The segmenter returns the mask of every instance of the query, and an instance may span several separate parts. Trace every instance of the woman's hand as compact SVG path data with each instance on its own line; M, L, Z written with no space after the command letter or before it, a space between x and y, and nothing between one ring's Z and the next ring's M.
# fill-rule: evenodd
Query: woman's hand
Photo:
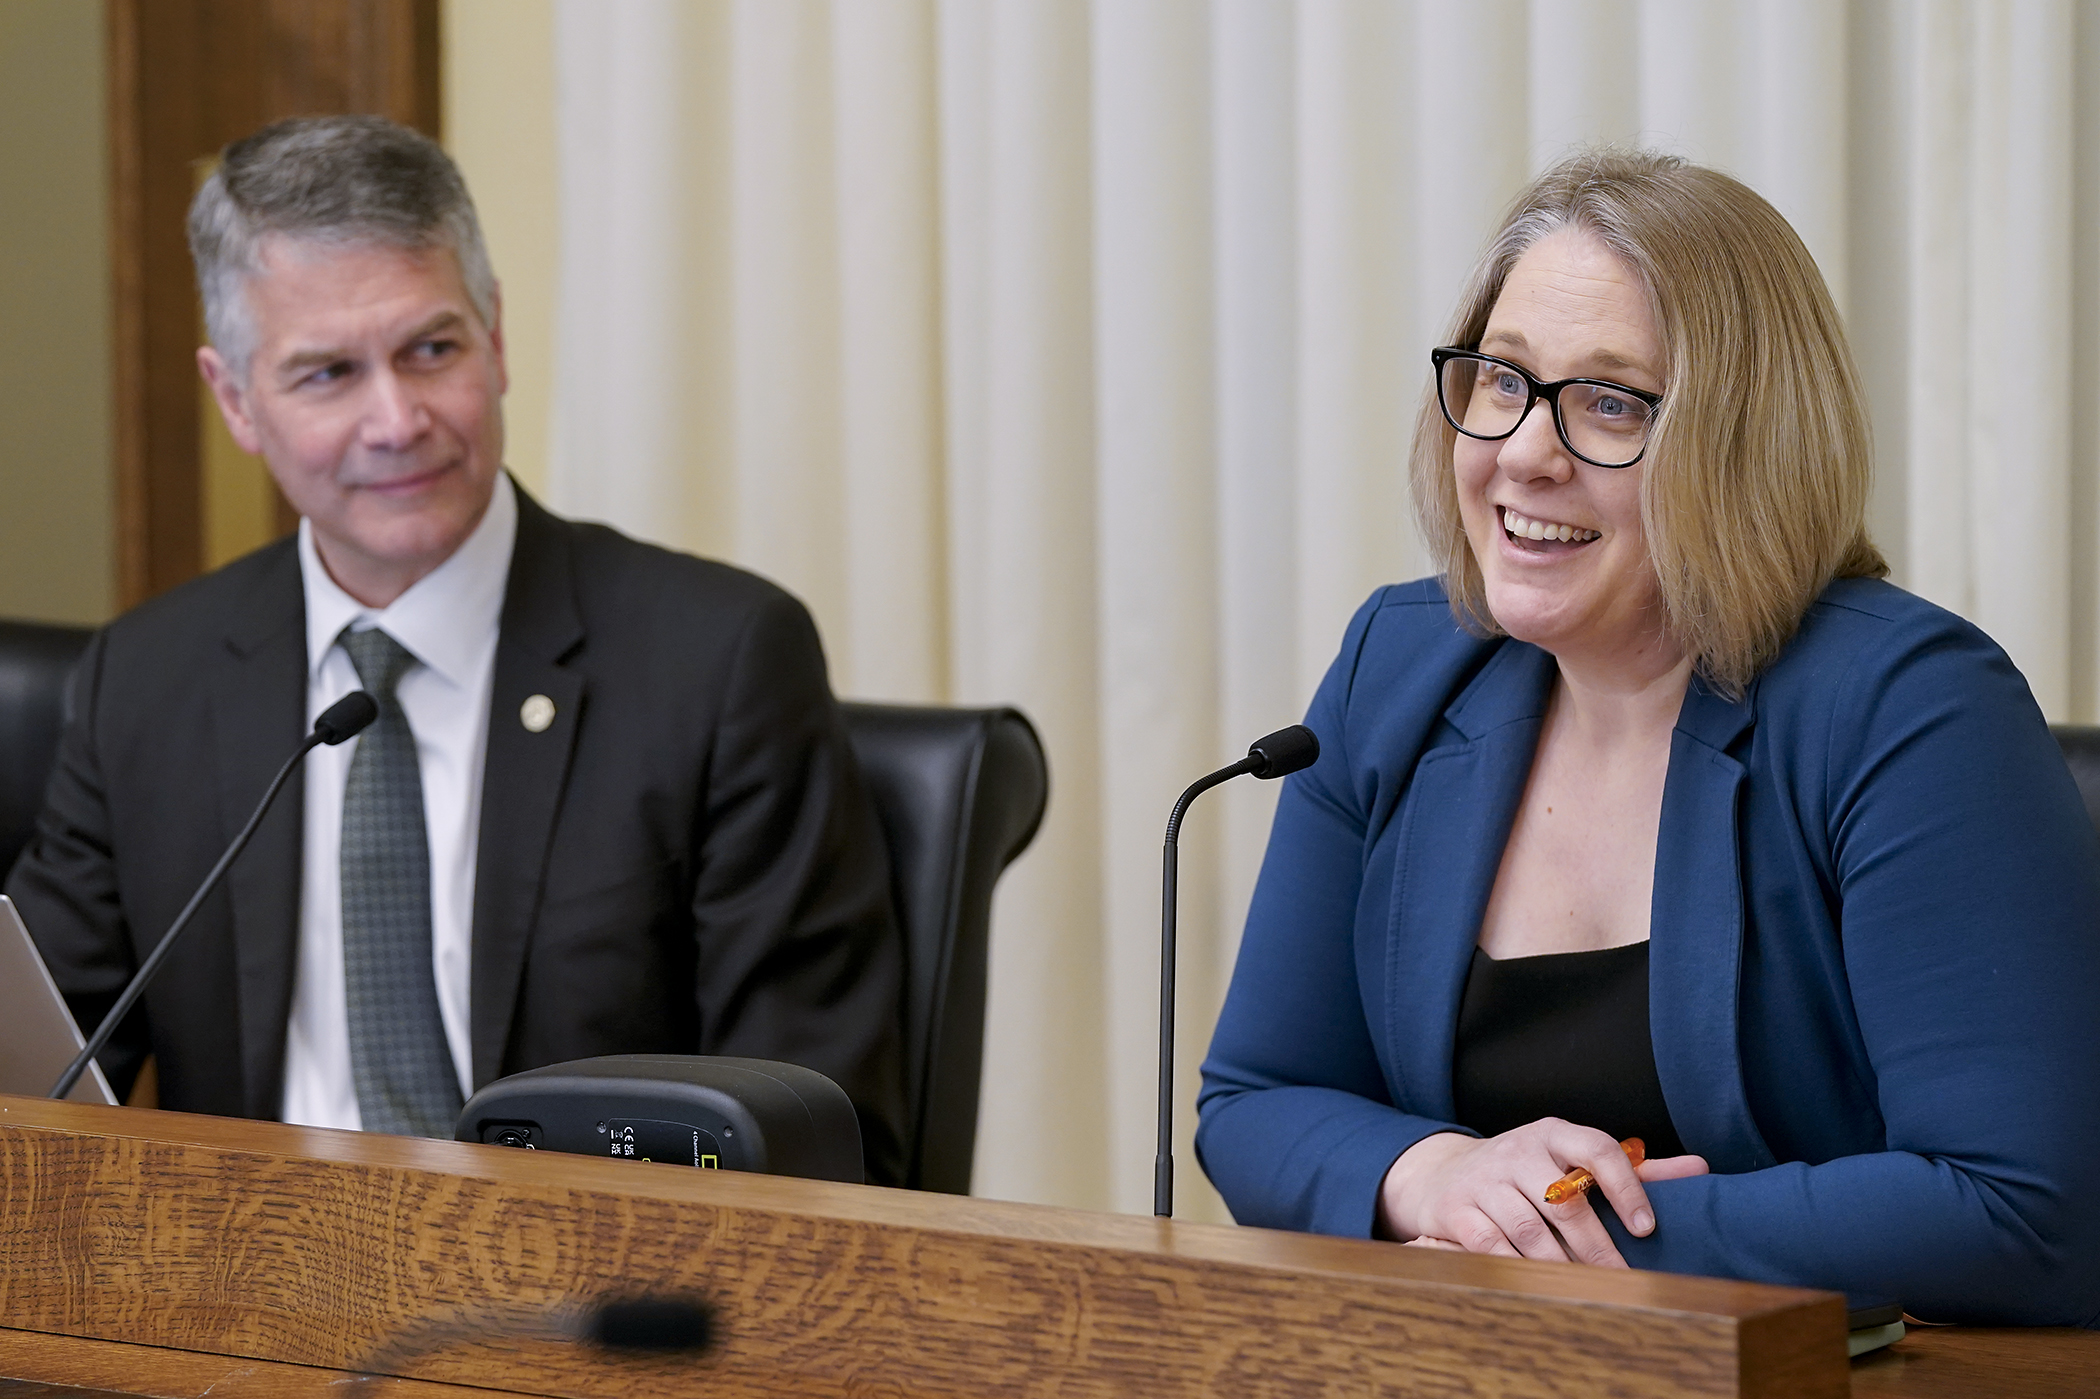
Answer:
M1707 1173L1707 1163L1695 1154L1649 1161L1636 1171L1614 1139L1600 1131L1549 1117L1486 1140L1442 1132L1423 1139L1403 1153L1388 1171L1379 1191L1378 1222L1383 1236L1426 1246L1551 1261L1576 1261L1602 1266L1627 1267L1585 1195L1556 1206L1543 1203L1545 1188L1575 1167L1587 1168L1630 1232L1643 1237L1654 1230L1654 1218L1641 1183Z

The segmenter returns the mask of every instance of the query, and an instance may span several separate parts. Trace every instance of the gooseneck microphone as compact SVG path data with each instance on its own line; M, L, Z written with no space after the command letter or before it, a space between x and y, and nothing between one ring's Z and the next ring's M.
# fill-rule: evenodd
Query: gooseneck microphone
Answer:
M1167 823L1163 848L1160 1025L1157 1107L1158 1115L1154 1213L1159 1218L1171 1218L1173 1197L1172 1110L1179 828L1187 808L1202 792L1246 773L1262 779L1279 778L1308 767L1318 759L1320 747L1316 733L1303 725L1293 725L1256 740L1242 760L1205 776L1189 786L1177 801Z
M348 740L373 722L379 712L375 699L365 691L357 689L335 702L316 719L313 729L281 767L244 826L174 920L49 1094L50 1099L63 1100L142 994L204 899L215 889L234 860L247 845L289 777L312 749L323 744L333 746Z

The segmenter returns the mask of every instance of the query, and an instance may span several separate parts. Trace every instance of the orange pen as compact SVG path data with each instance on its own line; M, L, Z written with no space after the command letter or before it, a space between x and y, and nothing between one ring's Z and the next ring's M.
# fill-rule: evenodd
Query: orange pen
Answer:
M1595 1184L1594 1177L1587 1169L1577 1168L1554 1182L1544 1191L1544 1202L1550 1204L1563 1204L1584 1194ZM1641 1138L1629 1138L1618 1143L1634 1167L1640 1166L1645 1158L1645 1145Z

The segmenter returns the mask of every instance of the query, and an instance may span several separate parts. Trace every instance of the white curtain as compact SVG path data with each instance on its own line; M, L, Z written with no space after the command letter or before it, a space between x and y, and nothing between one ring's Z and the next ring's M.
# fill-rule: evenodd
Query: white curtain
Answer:
M1158 837L1178 789L1301 712L1353 608L1375 584L1424 572L1403 488L1404 448L1432 346L1496 214L1527 177L1580 141L1629 141L1676 150L1739 173L1795 221L1847 312L1873 399L1881 462L1875 528L1905 584L1978 620L2010 649L2053 719L2095 719L2100 681L2100 6L2063 0L1505 1L1462 5L1423 0L560 0L557 23L562 241L550 487L557 508L757 568L798 592L817 615L844 695L1022 707L1042 729L1054 772L1049 822L998 895L977 1183L980 1194L1137 1211L1149 1207ZM1250 780L1205 798L1183 836L1182 1212L1219 1218L1186 1145L1197 1062L1221 996L1275 793Z

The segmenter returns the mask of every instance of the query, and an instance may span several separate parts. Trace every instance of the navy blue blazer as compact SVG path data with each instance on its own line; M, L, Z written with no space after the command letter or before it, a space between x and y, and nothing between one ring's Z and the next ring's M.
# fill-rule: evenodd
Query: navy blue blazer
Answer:
M1662 808L1651 911L1651 1024L1658 1074L1675 1126L1714 1174L1648 1186L1658 1228L1634 1240L1601 1203L1599 1213L1633 1266L1892 1296L1926 1319L2037 1325L2100 1325L2100 845L2025 681L1999 648L1971 624L1881 581L1844 579L1826 589L1785 651L1736 703L1693 681L1674 733ZM1536 747L1555 666L1537 647L1458 629L1438 582L1382 588L1358 613L1306 719L1324 745L1319 763L1287 782L1204 1076L1197 1151L1239 1222L1368 1237L1380 1179L1397 1155L1427 1134L1453 1130L1452 1044L1464 977Z

